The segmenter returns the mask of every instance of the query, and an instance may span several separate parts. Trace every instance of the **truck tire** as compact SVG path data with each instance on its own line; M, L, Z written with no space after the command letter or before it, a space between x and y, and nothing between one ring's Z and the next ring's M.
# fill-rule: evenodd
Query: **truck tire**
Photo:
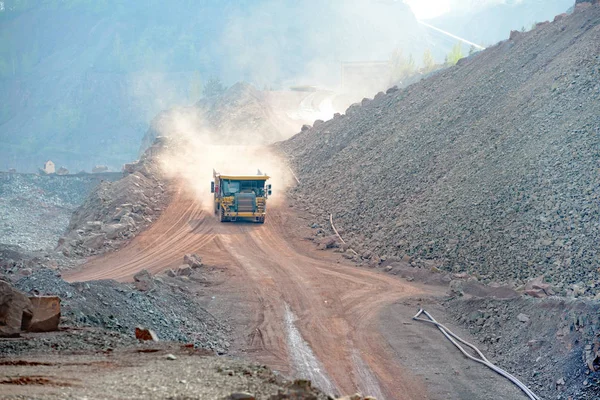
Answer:
M227 220L224 214L224 209L222 208L220 208L219 217L219 221L222 222L226 222Z

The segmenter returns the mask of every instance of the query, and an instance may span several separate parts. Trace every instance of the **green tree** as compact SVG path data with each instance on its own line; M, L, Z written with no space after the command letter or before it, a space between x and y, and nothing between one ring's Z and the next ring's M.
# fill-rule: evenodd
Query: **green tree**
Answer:
M414 74L416 69L414 59L411 53L408 58L405 58L401 49L396 49L392 54L390 59L391 79L391 83L395 83L403 80Z
M451 65L455 65L462 57L463 59L462 46L462 42L458 42L452 49L448 55L447 58L447 64Z
M426 73L433 71L435 68L435 61L431 52L430 49L426 49L423 55L423 71Z
M212 76L206 83L203 88L202 92L205 97L212 97L217 96L221 94L226 90L219 78Z

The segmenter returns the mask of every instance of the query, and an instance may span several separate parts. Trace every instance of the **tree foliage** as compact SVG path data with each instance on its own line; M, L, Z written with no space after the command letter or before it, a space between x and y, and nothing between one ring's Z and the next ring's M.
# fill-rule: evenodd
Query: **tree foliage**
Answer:
M392 54L390 60L391 79L391 83L399 82L409 77L414 74L416 69L414 60L412 54L407 58L403 55L402 49L396 49Z
M426 73L433 71L435 68L435 61L432 54L430 49L426 49L423 55L423 72Z
M464 57L463 53L462 52L462 42L459 42L455 45L454 45L447 57L447 64L450 65L455 65L460 59Z

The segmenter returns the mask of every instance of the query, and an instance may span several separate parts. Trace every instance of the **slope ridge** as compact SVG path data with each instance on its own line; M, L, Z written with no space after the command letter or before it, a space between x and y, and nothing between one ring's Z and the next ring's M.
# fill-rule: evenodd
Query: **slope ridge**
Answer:
M302 184L292 195L317 207L323 219L332 213L356 249L373 250L381 256L411 256L422 259L433 259L442 269L478 273L484 280L521 281L543 273L559 288L579 282L591 294L599 278L597 253L600 182L598 171L600 152L600 6L577 7L574 15L557 17L555 22L540 25L529 33L513 33L510 39L460 62L456 66L400 91L383 94L347 110L346 114L297 135L279 146L290 156Z

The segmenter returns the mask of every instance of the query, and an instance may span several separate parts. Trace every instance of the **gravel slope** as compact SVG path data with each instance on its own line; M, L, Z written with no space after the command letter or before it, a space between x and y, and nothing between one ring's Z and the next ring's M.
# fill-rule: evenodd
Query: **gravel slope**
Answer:
M337 223L358 253L370 250L381 256L411 256L417 259L430 259L447 271L476 273L483 281L493 280L522 282L530 277L546 274L546 279L562 291L576 283L589 295L594 295L599 280L598 261L600 176L600 5L577 9L574 14L540 26L528 33L516 33L512 38L462 61L458 65L400 91L377 95L374 100L350 107L345 114L299 134L279 146L287 153L302 184L291 194L312 209L319 208L319 219L325 221L332 212ZM369 251L363 258L372 258Z
M85 199L88 194L104 180L109 181L118 179L119 173L72 175L67 176L6 173L0 171L0 243L13 245L17 245L29 251L54 249L60 236L64 233L72 213Z

